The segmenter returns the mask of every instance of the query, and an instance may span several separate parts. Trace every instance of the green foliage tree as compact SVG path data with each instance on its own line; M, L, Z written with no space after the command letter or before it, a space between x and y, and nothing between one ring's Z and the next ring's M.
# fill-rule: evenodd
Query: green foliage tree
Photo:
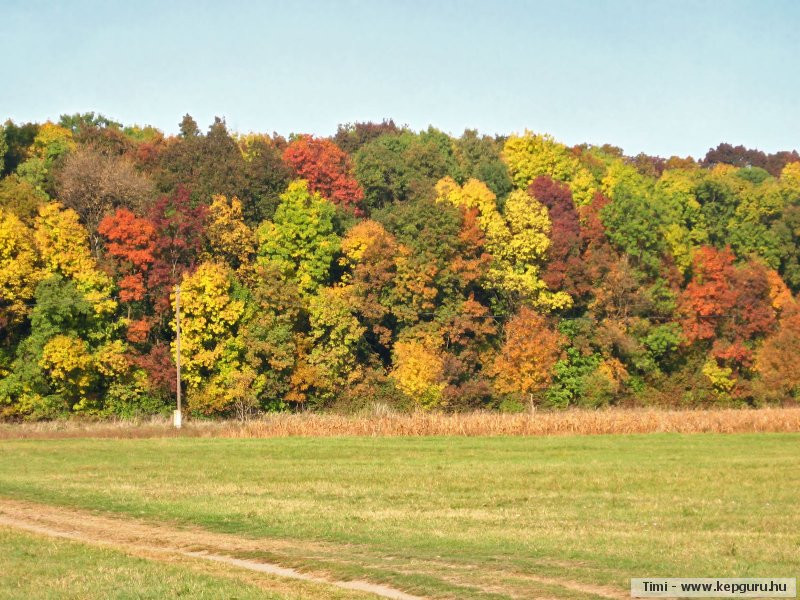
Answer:
M365 206L368 213L397 202L420 199L431 199L435 197L434 186L441 177L450 176L460 181L463 179L455 145L449 137L434 128L430 128L426 131L416 134L406 130L398 134L384 134L363 145L355 155L354 173L365 194Z
M5 157L8 150L8 144L6 140L6 134L4 126L0 125L0 173L4 172L5 162Z
M121 327L106 315L99 314L74 283L59 274L54 274L41 282L36 289L36 302L31 315L31 333L19 345L8 375L0 381L0 402L6 415L29 418L60 417L73 412L99 415L107 414L123 404L144 405L148 401L144 381L144 374L132 368L125 356L125 344L115 337ZM121 396L125 396L125 402L119 402Z
M282 159L282 146L286 144L283 138L254 135L239 137L238 144L245 162L245 174L247 185L248 197L243 204L243 213L246 223L251 227L256 227L262 222L273 217L280 200L280 196L286 189L291 180L291 171Z
M479 135L477 131L467 129L456 142L456 154L459 164L459 169L463 180L474 179L484 182L501 204L514 187L506 166L501 157L502 145L498 139L483 135Z
M310 340L312 347L308 360L310 365L316 368L319 382L317 392L322 400L329 401L348 386L357 382L363 375L361 358L364 351L364 334L366 330L359 322L347 297L341 288L321 288L317 295L312 296L309 301Z
M261 263L274 262L286 275L294 280L304 293L313 293L322 284L328 281L335 255L339 248L340 239L334 230L335 207L317 193L310 192L307 183L303 179L291 183L285 193L281 195L281 202L276 211L273 221L264 221L257 231L258 245L258 258Z
M3 168L0 175L5 176L9 175L15 172L20 164L28 158L30 149L41 125L34 123L26 123L18 125L8 119L3 125L4 139L6 148L5 152Z
M664 215L652 200L651 184L641 176L631 167L615 164L603 181L604 188L611 201L603 210L601 216L608 238L619 249L631 257L633 265L648 273L658 272L662 257L666 249L662 232L665 227Z
M180 127L181 133L179 137L168 140L165 149L159 156L155 179L160 191L167 194L174 193L181 185L189 190L194 203L209 204L213 196L218 194L245 199L245 205L249 202L247 174L247 165L235 140L230 134L224 121L217 116L205 135L201 134L194 120L186 114Z

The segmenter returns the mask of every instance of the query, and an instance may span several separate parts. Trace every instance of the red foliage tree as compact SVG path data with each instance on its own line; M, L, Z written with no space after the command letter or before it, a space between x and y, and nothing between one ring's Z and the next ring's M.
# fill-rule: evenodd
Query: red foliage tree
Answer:
M717 147L709 150L701 163L705 166L711 166L721 163L728 164L738 167L762 167L774 176L779 176L781 171L786 164L800 160L800 156L796 150L790 151L780 151L773 154L768 154L756 149L748 149L741 145L736 146L726 143L720 143Z
M152 142L143 142L137 145L132 153L131 153L136 163L142 167L152 170L156 167L160 158L162 152L165 146L163 139Z
M149 271L147 280L148 290L154 299L154 307L157 313L169 310L169 298L170 288L178 282L184 273L193 269L204 244L204 225L207 209L205 205L192 206L189 191L180 185L172 196L163 196L151 207L148 217L156 232L154 243L154 261Z
M365 194L352 174L352 167L349 156L332 141L325 139L318 139L307 134L292 141L284 150L283 159L293 170L299 178L307 180L312 191L318 192L327 199L348 209L358 215L362 214L361 205Z
M769 283L765 266L752 261L738 268L734 266L734 256L730 248L719 250L705 245L696 251L692 266L693 277L681 296L680 303L683 330L689 343L718 338L716 349L721 358L743 362L749 354L737 346L742 342L751 340L772 330L775 324L776 315L771 303Z
M585 305L595 296L602 292L603 281L621 258L606 238L604 226L600 217L600 212L611 201L598 192L589 204L582 206L578 211L566 204L564 189L558 190L544 184L537 193L554 205L550 212L553 225L552 244L556 249L551 255L551 262L546 267L543 278L552 289L562 289L571 295L576 305ZM555 202L554 197L559 198L561 202ZM575 220L571 217L574 211Z
M569 187L546 176L540 176L535 179L528 188L529 194L547 207L552 225L551 232L551 244L548 250L549 262L541 277L552 290L564 290L574 295L576 286L571 280L581 271L580 250L580 224Z
M488 308L476 300L471 294L461 305L458 312L445 322L442 331L446 344L447 351L452 354L458 356L461 362L475 370L474 366L480 362L482 354L489 347L492 338L497 332L497 325Z
M751 261L736 269L732 283L736 299L729 321L733 329L731 337L736 338L752 339L766 334L774 328L776 321L776 314L771 302L770 287L766 268L761 262Z
M599 192L597 192L590 203L581 207L580 213L580 217L582 225L581 230L581 236L584 244L601 244L606 242L605 227L600 216L602 210L610 203L610 199Z
M133 320L129 323L125 338L131 343L140 344L146 342L151 329L151 320L147 318L141 318L143 319Z
M177 387L174 364L171 351L168 344L158 342L144 355L135 354L130 357L131 362L147 372L150 386L152 392L163 398L171 397L176 393Z

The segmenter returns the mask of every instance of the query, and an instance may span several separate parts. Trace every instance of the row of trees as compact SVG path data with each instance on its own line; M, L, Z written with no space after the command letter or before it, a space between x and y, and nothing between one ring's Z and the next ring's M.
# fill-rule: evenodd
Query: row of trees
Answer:
M0 414L6 418L50 418L70 414L130 416L168 411L175 393L172 320L175 285L182 287L182 358L189 409L200 415L246 415L256 411L331 408L354 411L376 401L407 409L464 409L623 405L736 405L792 402L800 389L794 358L800 349L800 158L795 151L771 155L723 144L699 161L688 158L628 157L613 146L566 146L546 135L482 136L471 130L456 139L432 128L418 133L388 121L341 126L333 137L232 135L218 118L205 133L186 115L177 136L166 137L153 127L126 126L89 112L42 124L5 122L0 135Z

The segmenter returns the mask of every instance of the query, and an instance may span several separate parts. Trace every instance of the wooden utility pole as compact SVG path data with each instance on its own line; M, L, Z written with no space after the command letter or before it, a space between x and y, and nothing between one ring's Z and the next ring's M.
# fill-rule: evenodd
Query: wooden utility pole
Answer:
M174 413L173 423L175 428L180 429L182 425L181 385L181 349L180 302L180 285L175 286L176 335L175 356L177 385L176 389L177 405L177 409Z

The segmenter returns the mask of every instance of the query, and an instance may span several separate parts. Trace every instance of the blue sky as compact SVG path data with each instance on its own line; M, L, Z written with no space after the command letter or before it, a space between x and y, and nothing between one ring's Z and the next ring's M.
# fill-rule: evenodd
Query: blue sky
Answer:
M457 135L467 126L489 134L530 130L550 133L566 143L614 143L630 154L641 152L700 156L722 140L770 151L800 147L800 1L533 1L368 0L259 2L110 1L0 0L0 45L4 54L0 91L0 118L18 121L56 119L59 114L95 110L124 123L152 124L173 133L183 114L190 112L204 129L216 115L224 116L232 130L331 135L339 122L390 118L419 130L430 124Z

